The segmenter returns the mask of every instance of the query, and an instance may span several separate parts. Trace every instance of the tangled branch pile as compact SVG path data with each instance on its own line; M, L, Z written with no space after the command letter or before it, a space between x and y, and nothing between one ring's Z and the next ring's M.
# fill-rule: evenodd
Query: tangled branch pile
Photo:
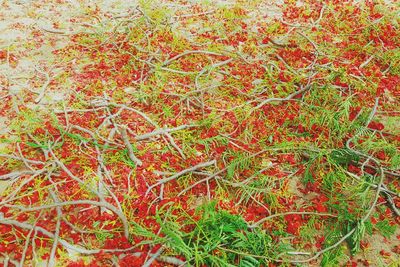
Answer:
M145 1L125 14L102 13L97 8L87 11L86 17L93 19L73 32L54 25L48 29L37 27L29 49L49 38L67 38L67 42L36 69L35 74L28 82L31 88L15 92L9 80L1 79L1 116L6 118L7 131L2 132L0 154L0 178L6 185L0 198L0 257L8 264L26 266L48 261L49 265L90 266L270 266L298 263L320 264L324 266L351 263L376 264L359 257L359 252L369 247L368 235L378 235L394 239L399 230L400 124L400 49L399 10L394 4L333 1L286 2L273 15L263 1L238 1L231 3L172 1ZM17 67L19 54L8 47L0 51L1 64ZM394 262L400 246L392 246L390 251L381 250L382 262Z

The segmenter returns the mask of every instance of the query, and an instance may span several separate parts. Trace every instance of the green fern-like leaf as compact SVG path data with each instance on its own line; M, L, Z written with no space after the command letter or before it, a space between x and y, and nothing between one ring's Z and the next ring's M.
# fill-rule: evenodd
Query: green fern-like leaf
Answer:
M355 228L355 230L353 234L346 240L350 248L351 254L353 255L357 253L360 249L360 243L364 236L366 228L363 222L360 221L356 223L349 223L345 229L347 230L345 231L351 231L355 224L356 225Z
M389 221L386 218L385 220L377 222L375 226L377 229L384 237L389 238L394 234L396 230L396 226L394 225L390 225Z
M240 267L256 267L260 266L260 262L255 258L250 256L245 256L245 257L241 259L239 266Z
M233 156L234 158L229 164L227 167L227 173L226 171L227 177L227 178L232 179L237 171L242 171L250 168L251 164L253 159L246 154L244 153L235 153Z
M391 160L391 168L394 170L399 170L400 168L400 154L397 154L393 156Z
M357 162L359 160L359 156L357 154L350 150L346 148L341 148L343 149L336 149L332 151L329 155L330 160L334 162L333 163L340 165L347 165L353 161Z

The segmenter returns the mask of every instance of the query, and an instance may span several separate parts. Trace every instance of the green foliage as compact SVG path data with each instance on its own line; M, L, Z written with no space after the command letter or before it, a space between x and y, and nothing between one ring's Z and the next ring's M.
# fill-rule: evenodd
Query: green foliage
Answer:
M55 114L51 114L52 118L52 123L56 129L60 132L62 137L62 140L64 143L65 139L63 138L67 137L71 138L76 144L81 145L82 143L87 144L91 144L97 147L101 148L106 149L110 147L109 145L104 145L99 143L97 139L93 138L87 138L78 133L73 133L65 130L63 126L59 121ZM47 147L46 143L45 146ZM60 146L61 144L57 145Z
M351 254L354 255L360 250L360 242L363 238L365 233L365 229L366 229L364 224L361 220L357 222L348 222L347 227L344 228L345 232L343 233L345 234L355 228L354 232L350 237L346 239L347 243L349 246Z
M157 1L140 0L139 2L141 10L145 14L145 18L149 21L155 26L159 25L163 23L166 23L171 16L172 14L172 10L171 10L165 5L159 5L159 2Z
M245 256L240 260L239 267L256 267L260 266L260 262L255 258L250 256Z
M228 156L228 155L234 158L227 166L227 172L226 170L227 178L231 179L235 176L236 172L245 171L243 170L249 169L252 164L254 159L247 154L249 153L237 152L229 152L224 154L224 157Z
M312 218L310 218L306 225L302 226L300 229L300 236L307 242L313 242L313 241L315 237L318 233L318 231L315 226L316 220L313 216Z
M391 163L391 168L394 170L399 170L400 168L400 154L395 154L391 159L390 165Z
M270 197L274 197L276 194L269 194L276 185L277 179L267 176L263 175L259 172L256 172L253 176L247 179L254 178L254 179L246 184L241 185L238 190L238 194L237 194L240 198L239 203L246 203L253 198L257 198L262 194L267 201Z
M129 240L130 242L134 242L133 237L142 237L144 240L139 243L140 245L149 244L153 244L153 245L167 242L167 238L166 237L162 237L153 232L152 230L145 227L139 223L134 221L130 221L131 226L132 225L130 233Z
M24 110L19 112L18 117L18 118L12 121L10 125L10 129L19 132L31 133L42 126L43 124L43 118L41 113L36 110L30 109L26 109Z
M335 248L324 253L321 262L321 266L324 267L331 267L338 266L341 259L345 256L344 252L344 248L341 246ZM328 229L330 230L326 232L325 237L325 247L331 246L332 245L338 241L342 236L341 230L339 224L336 224L333 229Z
M323 256L320 264L321 266L322 267L334 267L339 266L339 262L342 257L343 259L344 253L344 252L342 248L337 249L331 250L323 254Z
M369 235L372 235L373 231L373 226L370 220L366 220L364 223L365 228L365 232Z
M303 183L305 184L310 183L314 183L315 181L310 168L311 168L312 165L311 164L307 164L306 170L305 170L303 178Z
M333 245L337 242L352 229L356 228L355 232L350 236L346 240L348 247L351 251L352 254L358 250L365 231L365 225L360 222L354 222L353 215L348 212L347 204L344 201L339 204L330 205L334 208L336 208L339 215L336 221L334 222L325 229L325 238L324 247L328 247ZM343 258L347 257L345 253L346 246L340 245L324 253L321 262L321 266L338 266Z
M104 155L104 159L107 164L113 164L122 162L129 166L133 168L135 167L135 165L130 158L129 158L127 149L123 149L115 152L108 153Z
M132 97L138 102L147 104L149 102L150 96L147 92L147 91L151 90L148 87L150 86L140 85L140 90L135 91L131 93Z
M96 230L95 235L97 239L101 242L103 242L108 239L113 238L114 235L111 233L102 229L104 226L105 225L100 225L102 224L98 221L97 221L93 223L93 227L96 229L100 229L98 230Z
M334 163L339 165L343 165L347 166L350 163L354 161L354 162L358 162L359 158L359 157L357 154L350 150L346 148L342 148L340 149L334 149L329 155L329 159Z
M332 192L340 190L344 185L347 180L347 177L345 173L344 173L338 169L337 169L334 171L330 172L323 176L323 188L328 191Z
M212 137L199 140L198 143L204 145L206 153L207 153L210 151L211 147L212 144L219 145L227 145L229 141L227 138L223 136L218 135Z
M218 121L217 117L217 113L215 112L211 112L207 117L202 119L197 122L198 125L207 128L205 129L210 129L212 125L216 124Z
M388 220L389 219L385 219L381 221L378 221L375 225L376 228L384 237L389 238L395 233L396 229L396 225L390 225L390 224Z
M162 107L163 111L163 115L167 118L169 118L173 117L174 113L173 115L173 111L171 107L168 106L164 106Z
M302 184L313 183L315 182L312 170L312 167L315 163L318 158L318 156L315 156L311 158L310 159L306 164L306 166L302 181L304 183Z
M369 154L374 153L381 151L384 151L388 156L392 156L396 154L397 150L396 146L395 145L388 142L387 140L379 138L374 132L366 128L365 127L363 131L361 127L361 129L357 134L360 138L362 135L363 140L362 144L358 145L358 149L362 151L367 151L365 152Z
M46 149L48 148L48 144L44 143L40 143L39 141L39 143L29 142L25 142L25 144L33 148L39 148Z
M128 154L128 149L126 148L122 150L123 152L124 157L122 157L122 160L126 165L131 167L134 168L136 167L136 165L131 159ZM131 148L132 147L134 153L137 153L138 151L135 145L131 144Z
M231 214L226 211L217 209L215 202L211 202L198 208L197 213L201 214L200 220L194 221L190 218L189 222L185 226L192 230L188 232L183 231L183 225L176 220L176 217L169 216L170 212L165 213L165 219L161 219L161 213L158 214L157 221L161 227L161 231L165 237L164 243L174 251L184 256L189 263L198 266L206 265L209 266L242 266L246 267L255 266L259 266L267 264L271 256L282 252L282 248L278 250L274 245L271 237L264 232L258 229L249 229L247 223L241 216ZM155 235L141 226L135 227L135 234L154 239Z

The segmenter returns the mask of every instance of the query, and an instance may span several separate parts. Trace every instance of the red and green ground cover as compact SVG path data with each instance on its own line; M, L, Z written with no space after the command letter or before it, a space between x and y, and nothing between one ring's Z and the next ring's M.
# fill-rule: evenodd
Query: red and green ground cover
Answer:
M400 54L399 7L396 3L332 1L289 1L279 4L256 1L215 2L211 1L144 1L120 14L105 11L97 6L79 2L86 11L68 21L80 26L72 30L65 29L62 24L30 27L31 36L20 43L1 47L0 63L11 71L26 63L23 58L45 45L50 52L35 63L35 70L22 88L2 71L0 104L2 123L0 155L0 258L5 266L255 266L395 266L400 263L400 183ZM48 7L66 4L59 0ZM4 10L11 7L5 1Z

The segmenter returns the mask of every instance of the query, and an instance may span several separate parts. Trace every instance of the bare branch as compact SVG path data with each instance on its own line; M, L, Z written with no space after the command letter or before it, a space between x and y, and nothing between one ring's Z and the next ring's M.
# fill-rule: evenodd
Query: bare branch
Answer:
M129 235L129 224L125 216L122 212L112 205L110 203L102 201L82 200L76 200L74 201L68 201L51 204L33 207L24 207L13 205L6 204L5 206L20 210L26 212L38 211L39 210L54 208L65 206L74 205L91 205L96 206L103 207L111 211L118 216L121 221L123 225L125 237L126 235L127 239Z
M289 101L293 99L296 96L305 92L310 89L310 86L307 86L299 90L292 93L291 94L284 98L269 98L265 100L264 100L259 104L251 110L252 112L260 108L266 104L273 102L282 101Z
M223 55L215 52L203 50L193 50L191 51L186 51L171 58L165 61L164 62L162 65L164 67L170 64L174 61L184 56L192 54L204 54L216 56L221 56Z
M145 196L146 195L154 188L158 186L173 180L181 176L199 169L211 166L216 164L216 160L214 160L207 162L198 164L198 165L192 167L184 170L171 176L160 180L156 183L150 186L146 192Z
M135 156L132 146L129 140L128 133L127 135L126 127L121 126L120 129L119 128L122 138L122 139L128 151L128 155L131 160L138 166L142 166L142 161Z

